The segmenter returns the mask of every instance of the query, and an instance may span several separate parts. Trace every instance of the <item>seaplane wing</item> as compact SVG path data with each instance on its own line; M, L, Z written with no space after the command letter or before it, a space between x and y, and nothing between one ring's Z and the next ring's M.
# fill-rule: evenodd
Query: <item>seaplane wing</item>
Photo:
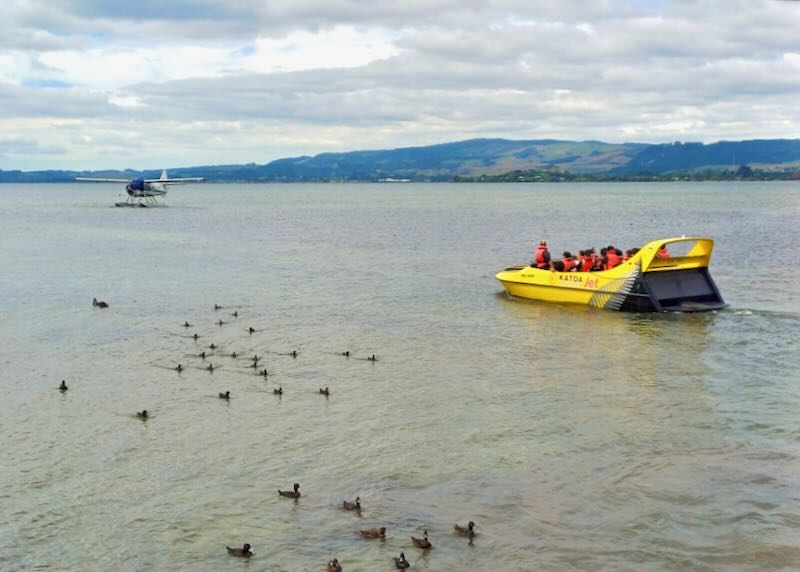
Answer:
M81 177L80 177L76 177L75 181L90 182L102 182L123 183L129 183L130 179L106 178Z
M173 178L145 179L144 182L147 183L172 184L183 184L191 182L201 182L205 179L201 177L193 177L191 178ZM120 181L123 182L129 182L127 181Z

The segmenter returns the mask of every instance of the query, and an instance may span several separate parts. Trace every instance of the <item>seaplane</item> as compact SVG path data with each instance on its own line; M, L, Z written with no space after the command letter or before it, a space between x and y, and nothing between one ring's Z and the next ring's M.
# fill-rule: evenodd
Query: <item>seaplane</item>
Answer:
M158 199L166 196L168 186L204 181L203 177L170 178L164 169L159 179L145 179L141 178L133 179L77 177L75 181L88 182L124 183L127 196L126 202L115 202L115 207L147 207L158 206Z

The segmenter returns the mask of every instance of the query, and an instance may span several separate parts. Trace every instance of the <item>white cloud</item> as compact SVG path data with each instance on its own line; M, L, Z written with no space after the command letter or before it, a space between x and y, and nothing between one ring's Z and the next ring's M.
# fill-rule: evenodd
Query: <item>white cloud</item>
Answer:
M16 0L0 5L0 127L8 139L37 143L39 149L65 149L64 155L44 157L33 146L17 145L14 155L6 154L0 168L154 166L257 161L322 151L419 145L476 136L654 141L796 137L800 130L800 111L794 100L800 91L800 3L741 0L648 1L418 0L335 1L175 0L167 4L154 0L126 4L86 0ZM148 146L134 144L146 135Z

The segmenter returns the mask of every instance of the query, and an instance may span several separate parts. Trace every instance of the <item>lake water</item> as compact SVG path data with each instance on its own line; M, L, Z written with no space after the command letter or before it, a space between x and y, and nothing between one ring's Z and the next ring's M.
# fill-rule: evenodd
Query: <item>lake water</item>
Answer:
M114 209L119 188L108 185L0 186L0 424L0 570L144 570L323 571L328 558L337 557L347 572L393 570L391 558L403 550L415 570L580 571L764 571L800 569L800 268L800 184L794 183L678 183L674 184L512 185L421 184L199 185L171 190L166 209ZM660 237L705 234L717 240L710 271L730 308L716 313L689 315L633 315L508 299L493 276L500 268L529 261L534 243L546 237L555 253L611 243L626 249ZM475 520L479 535L472 546L452 533L453 523ZM250 562L230 558L223 547L247 542L257 554ZM389 530L385 542L361 540L357 530L382 526ZM424 554L409 541L427 529L435 548ZM304 496L296 503L275 493L297 481ZM338 507L359 495L364 509L360 517ZM270 377L259 377L247 358L257 352ZM111 305L106 311L91 307L94 295ZM134 417L143 408L152 414L146 422ZM56 389L63 378L71 388L64 395Z

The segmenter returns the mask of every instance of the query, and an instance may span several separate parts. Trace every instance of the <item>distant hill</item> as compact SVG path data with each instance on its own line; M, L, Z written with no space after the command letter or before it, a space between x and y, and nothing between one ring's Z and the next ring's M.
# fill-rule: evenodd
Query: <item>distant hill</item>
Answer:
M477 178L483 176L498 178L504 174L533 171L558 172L592 177L638 175L664 175L702 170L731 172L745 165L764 172L800 172L800 139L757 140L708 144L680 142L654 145L635 143L612 144L596 141L473 139L435 145L384 150L331 153L280 159L261 165L256 164L203 166L168 169L171 176L199 176L211 181L284 182L295 181L375 181L383 179L401 179L441 181ZM136 178L158 178L160 169L141 171L67 171L59 170L24 172L0 170L0 182L68 182L78 176Z

